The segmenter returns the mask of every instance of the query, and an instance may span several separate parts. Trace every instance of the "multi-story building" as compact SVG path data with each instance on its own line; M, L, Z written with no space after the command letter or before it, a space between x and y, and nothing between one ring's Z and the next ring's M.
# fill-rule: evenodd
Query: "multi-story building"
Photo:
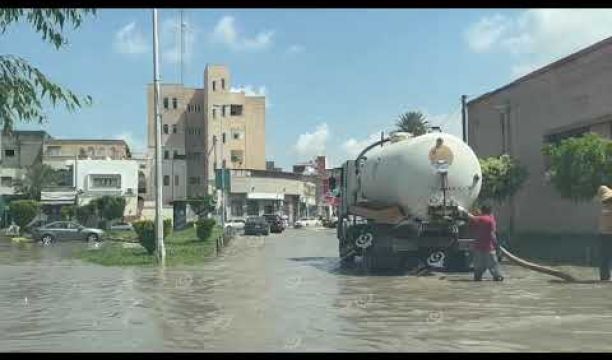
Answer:
M328 218L332 216L333 212L333 198L329 196L329 177L330 171L327 167L327 160L326 156L317 156L314 161L293 165L293 172L299 174L300 174L316 184L316 203L317 207L316 211L316 215L322 216Z
M612 38L608 38L524 76L507 85L478 97L468 103L468 141L479 157L483 157L507 153L516 158L528 169L529 176L521 191L503 208L498 217L501 227L512 225L517 232L535 232L596 233L599 207L595 202L577 203L562 199L546 179L547 163L542 153L543 145L573 136L579 136L587 132L594 132L608 138L612 136L612 105L609 95L612 91Z
M96 160L123 160L131 158L130 150L125 140L104 139L53 139L45 142L43 150L43 161L53 167L63 167L66 160L72 161L76 158L83 160L85 159Z
M249 96L242 92L231 91L231 79L228 67L221 65L207 65L204 74L204 88L190 88L175 84L161 84L160 89L160 106L162 121L162 162L163 202L167 204L174 200L182 200L212 192L214 183L215 171L225 163L226 169L265 169L265 96ZM154 93L152 83L148 88L148 141L149 153L153 158L155 142ZM147 200L154 199L151 193Z
M14 190L13 185L15 181L21 179L26 173L28 168L42 161L43 145L53 139L44 131L26 131L16 130L8 133L2 133L0 141L0 196L14 194Z

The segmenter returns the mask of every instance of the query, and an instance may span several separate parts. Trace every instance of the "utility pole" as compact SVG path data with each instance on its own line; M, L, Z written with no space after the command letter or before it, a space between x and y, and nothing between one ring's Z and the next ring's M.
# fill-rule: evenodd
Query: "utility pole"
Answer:
M155 118L156 127L155 128L155 170L156 168L155 179L156 192L155 201L155 226L157 257L163 266L165 263L165 251L163 231L162 206L163 192L162 181L161 136L162 123L161 125L160 102L159 65L158 50L158 18L157 9L153 9L153 45L154 79L154 96Z
M468 125L467 120L468 122L467 113L467 107L466 105L467 95L462 95L461 97L462 111L462 120L463 140L464 142L468 143Z
M185 25L183 21L183 11L181 8L180 13L180 84L183 85L183 62L184 42L184 29Z

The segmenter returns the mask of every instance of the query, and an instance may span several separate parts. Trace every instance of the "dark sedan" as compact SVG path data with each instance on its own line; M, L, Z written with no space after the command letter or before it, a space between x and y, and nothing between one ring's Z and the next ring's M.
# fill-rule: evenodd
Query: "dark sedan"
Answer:
M244 235L269 235L270 231L270 226L264 217L260 216L255 217L251 217L247 218L244 228Z
M270 231L273 233L282 233L284 229L283 221L280 215L272 214L264 214L263 216L267 221L270 226Z

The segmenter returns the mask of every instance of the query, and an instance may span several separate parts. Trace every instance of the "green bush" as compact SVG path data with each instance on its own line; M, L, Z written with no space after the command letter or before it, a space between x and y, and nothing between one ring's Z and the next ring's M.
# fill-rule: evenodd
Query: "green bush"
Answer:
M39 205L36 201L30 200L19 200L9 203L9 211L10 215L15 223L23 229L28 223L34 219L37 214L39 209Z
M207 240L211 234L213 229L217 222L213 219L200 219L202 220L198 220L196 224L197 228L197 235L200 240L203 241Z
M482 182L482 186L478 201L492 201L498 203L502 203L513 196L521 187L528 175L527 170L509 155L505 154L498 157L492 157L480 159L480 163L483 177Z
M94 202L92 201L86 205L78 207L75 209L76 217L79 223L82 224L87 224L88 219L92 216L96 214L96 207Z
M542 151L550 163L550 179L553 185L562 197L576 202L589 201L596 195L598 186L612 183L612 142L596 134L591 133L578 137L565 139L557 144L546 145Z
M92 201L95 205L96 209L98 210L98 214L108 222L117 219L122 218L125 210L126 204L125 198L118 196L115 197L111 196L103 196Z
M150 220L144 220L132 223L135 232L137 233L139 242L147 251L149 254L153 254L156 248L155 227L155 222ZM171 220L167 219L164 222L164 239L170 234L171 230Z
M67 206L63 206L60 211L60 215L63 220L70 220L75 216L76 212L76 207L73 205L65 205Z

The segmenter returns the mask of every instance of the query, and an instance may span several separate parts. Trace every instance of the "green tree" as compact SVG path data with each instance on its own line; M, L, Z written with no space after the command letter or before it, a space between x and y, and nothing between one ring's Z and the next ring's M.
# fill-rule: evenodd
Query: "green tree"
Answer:
M38 213L39 209L39 205L36 201L30 200L19 200L13 201L9 204L9 212L13 220L17 225L23 229L29 222L33 220Z
M125 198L117 196L104 196L94 200L95 207L96 207L100 216L106 220L109 221L117 219L122 218L125 210L126 204Z
M46 119L43 101L50 101L54 107L58 102L63 103L66 108L71 111L91 102L91 96L81 99L71 91L53 82L41 71L23 58L10 54L0 54L0 129L9 132L17 121L43 123ZM68 43L65 34L67 24L75 29L80 26L84 17L90 15L95 15L95 9L43 9L1 8L0 13L0 34L4 34L9 26L25 21L41 36L43 41L48 42L57 49Z
M479 202L490 201L500 204L512 197L522 186L528 175L527 170L509 155L504 154L500 156L479 159L483 177L481 190L479 196Z
M16 193L24 196L30 199L39 201L42 188L49 186L56 186L64 181L64 177L63 173L59 172L48 165L41 163L36 163L28 168L25 178L16 180L14 184L14 189Z
M399 131L412 133L415 137L427 133L429 124L424 115L419 111L410 111L404 113L400 115L396 123L396 126Z
M189 199L188 202L191 207L196 214L200 217L205 217L209 213L214 212L216 208L216 201L212 195L207 195L197 198Z
M543 152L548 159L550 165L549 174L551 183L562 197L576 202L593 200L599 186L605 184L609 184L612 179L612 142L592 133L578 137L568 138L556 144L549 144L544 147Z

